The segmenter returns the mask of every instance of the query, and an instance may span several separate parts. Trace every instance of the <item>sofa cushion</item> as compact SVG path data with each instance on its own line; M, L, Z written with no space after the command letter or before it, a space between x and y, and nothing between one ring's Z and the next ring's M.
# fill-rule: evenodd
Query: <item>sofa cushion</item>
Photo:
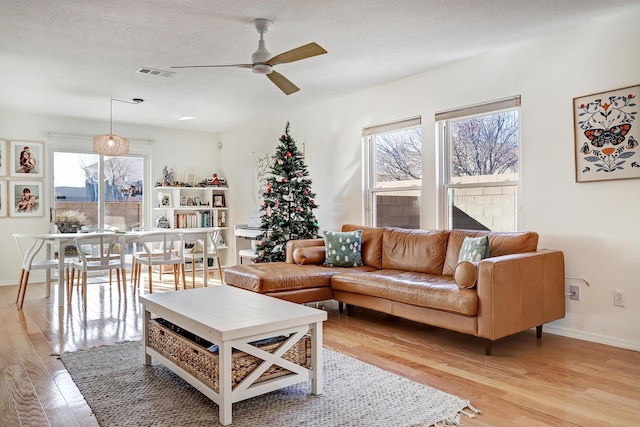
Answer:
M465 237L462 244L459 255L459 261L469 261L478 262L483 259L488 257L490 248L489 241L487 236L477 237L478 238Z
M366 272L356 272L349 270L333 276L331 280L333 290L377 297L421 307L429 308L467 316L476 316L478 308L478 296L476 290L459 288L451 276L442 276L424 273L393 270L381 270Z
M417 230L410 230L395 228L389 228L384 231L383 237L382 270L399 270L441 275L444 263L448 236L448 231L444 230L435 231Z
M341 231L347 231L362 230L362 258L364 265L380 269L382 268L382 244L384 228L362 226L350 224L344 224Z
M457 229L450 231L446 251L446 258L442 274L452 276L459 261L459 254L464 237L475 237L488 236L489 240L490 252L489 256L492 257L536 251L537 250L538 234L534 232L497 232L473 230L461 230Z
M329 287L331 277L337 273L346 271L342 268L334 268L315 265L300 265L283 262L275 262L271 263L247 264L235 265L224 270L224 280L227 284L260 293L268 293L320 287ZM354 269L372 269L369 267L358 267Z
M324 265L331 267L358 267L363 266L361 254L361 242L362 230L356 230L347 232L324 231L325 253Z
M293 252L293 261L297 264L301 265L308 264L314 264L319 265L323 264L325 257L325 246L313 246L311 247L306 247L296 248Z
M309 239L291 240L287 241L286 246L286 263L294 263L293 257L293 253L296 248L300 248L316 246L324 246L324 239L320 238L313 239Z
M476 285L477 279L477 262L462 261L457 264L453 277L456 283L460 288L472 288Z

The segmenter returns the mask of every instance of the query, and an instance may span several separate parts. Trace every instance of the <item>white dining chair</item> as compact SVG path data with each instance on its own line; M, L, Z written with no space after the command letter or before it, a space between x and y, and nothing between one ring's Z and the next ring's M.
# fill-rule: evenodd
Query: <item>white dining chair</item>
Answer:
M195 288L195 276L196 264L199 262L208 262L208 259L215 259L217 263L217 268L220 282L223 283L221 266L217 246L217 242L220 235L220 229L213 228L207 231L206 236L207 236L205 241L198 239L193 242L193 249L189 252L185 251L185 262L191 264L192 288ZM209 245L207 249L207 260L204 259L204 247L205 243Z
M157 265L161 270L164 265L173 265L174 283L175 290L179 290L179 278L181 274L183 283L185 285L185 268L184 245L183 234L172 231L152 231L150 232L142 232L136 240L142 245L143 250L139 255L135 256L136 274L135 272L136 282L134 285L134 296L141 281L141 267L145 264L148 268L148 277L149 293L153 293L153 267ZM158 256L158 251L162 252Z
M137 257L139 257L145 254L145 251L140 242L137 239L132 241L133 249L131 259L131 281L134 288L134 294L135 292L135 287L138 282L137 274L138 270L136 262ZM131 231L135 233L138 232L161 231L157 228L133 227ZM152 252L154 256L162 256L163 252L161 248L152 247ZM162 267L159 270L159 279L162 280Z
M68 289L69 301L71 301L73 290L73 281L75 272L82 273L81 282L85 310L87 306L87 273L91 271L104 271L109 270L110 274L112 270L116 270L117 281L118 285L118 293L126 299L126 276L124 252L122 249L122 241L121 236L112 232L81 233L74 240L78 253L78 259L70 262L71 272L71 278L68 285Z
M31 271L36 270L54 269L58 267L58 259L34 260L45 244L53 244L53 239L44 236L15 233L12 235L15 241L22 260L22 265L18 285L18 291L16 301L18 309L22 309Z

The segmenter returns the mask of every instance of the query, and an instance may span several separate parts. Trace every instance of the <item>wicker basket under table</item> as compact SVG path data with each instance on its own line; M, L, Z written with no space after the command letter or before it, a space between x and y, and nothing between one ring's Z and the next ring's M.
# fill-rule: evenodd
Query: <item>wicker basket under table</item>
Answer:
M218 353L209 350L212 344L162 319L151 319L148 324L148 345L163 355L217 392L219 391ZM232 388L234 388L255 369L263 362L260 358L235 350L232 355ZM282 358L309 369L311 361L311 341L309 336L307 335L286 352ZM254 382L260 382L290 374L291 371L274 364ZM287 338L283 337L257 346L262 350L272 353L278 349Z

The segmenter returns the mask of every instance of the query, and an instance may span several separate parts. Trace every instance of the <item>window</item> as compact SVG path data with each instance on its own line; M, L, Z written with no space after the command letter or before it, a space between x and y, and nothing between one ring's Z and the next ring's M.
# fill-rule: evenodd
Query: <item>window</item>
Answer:
M517 231L519 226L518 212L520 179L519 167L520 149L520 135L519 116L520 96L489 103L436 114L441 142L441 159L442 227L453 229L469 229L503 231Z
M393 226L405 228L420 228L420 199L422 176L422 150L421 119L417 117L398 122L364 128L363 133L365 148L365 186L366 190L365 213L365 224L372 226Z
M100 198L99 180L100 156L96 154L82 153L59 150L55 150L53 154L54 208L64 210L79 210L86 215L92 226L101 228L110 227L127 230L141 225L143 216L142 208L143 197L142 197L144 161L142 157L136 156L104 157L102 167L104 178L104 202Z

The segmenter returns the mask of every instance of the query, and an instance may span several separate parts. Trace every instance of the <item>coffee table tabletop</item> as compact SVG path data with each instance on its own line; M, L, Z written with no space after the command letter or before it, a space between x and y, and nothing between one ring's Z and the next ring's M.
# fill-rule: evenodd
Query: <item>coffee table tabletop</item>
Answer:
M322 322L327 319L327 312L226 285L143 295L139 298L144 308L145 364L150 364L153 357L175 372L219 405L220 424L229 425L232 419L232 403L262 394L300 382L311 380L313 394L322 394ZM160 317L219 346L219 378L220 389L217 393L199 380L148 346L147 327L152 314L156 317ZM274 364L291 370L292 374L261 383L254 383L260 373L252 373L240 384L232 389L231 355L234 348L257 357L264 362L255 370L263 372ZM311 337L311 365L309 369L296 365L282 358L283 353L308 333ZM249 343L281 335L290 336L285 345L273 354L267 353Z

